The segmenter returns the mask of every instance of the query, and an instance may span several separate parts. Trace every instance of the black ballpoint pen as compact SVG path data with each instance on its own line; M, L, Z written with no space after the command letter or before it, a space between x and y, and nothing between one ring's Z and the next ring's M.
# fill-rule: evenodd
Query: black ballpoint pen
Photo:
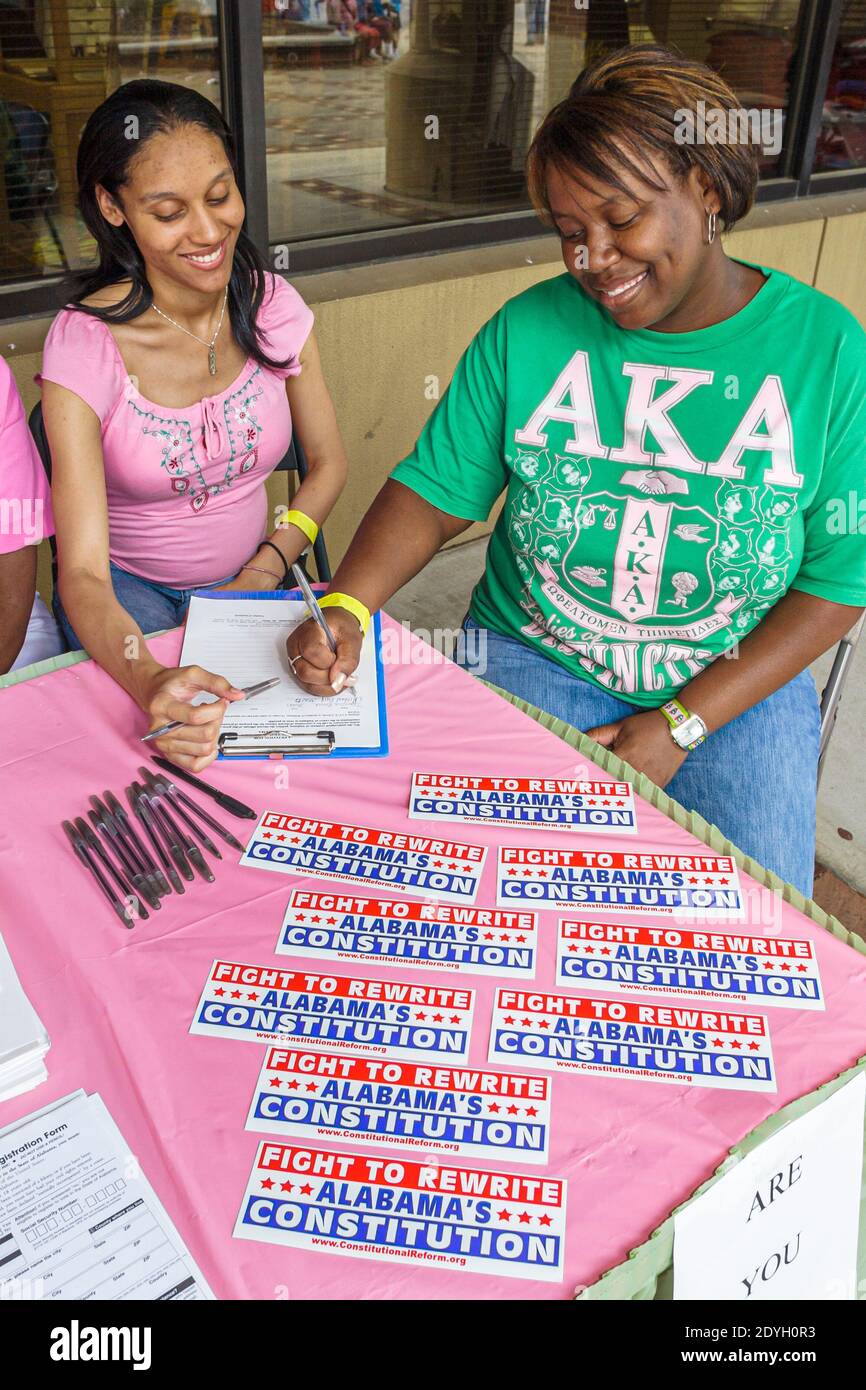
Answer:
M159 904L159 898L154 886L142 871L137 859L133 855L113 818L98 796L92 795L90 799L93 810L87 814L94 827L112 847L119 862L123 865L124 871L150 906L156 908Z
M214 874L205 860L201 851L184 828L174 817L175 808L170 808L166 796L153 787L147 791L152 803L156 805L173 832L181 850L201 876L208 882L215 882Z
M165 782L172 797L182 804L233 848L243 852L244 847L239 840L207 811L190 798L182 789L178 787L164 774L155 774L144 768L139 768L140 774L145 778L149 785L157 775Z
M158 755L152 755L154 762L164 770L214 799L221 807L239 818L258 819L258 813L244 803L212 786L203 780Z
M164 813L157 799L146 789L142 789L141 799L150 811L159 832L176 868L187 882L192 882L194 878L193 871L186 859L182 846L177 836L174 825Z
M159 842L154 838L152 831L138 812L134 790L138 784L134 783L125 789L128 802L131 810L138 820L142 833L140 842L142 854L145 860L149 877L160 897L168 895L172 892L172 885L152 853L148 841L152 844L161 859L161 850Z
M116 826L112 827L110 820L92 810L87 813L92 827L91 833L97 830L103 839L105 851L112 851L123 873L129 881L134 892L154 910L158 910L161 905L159 895L149 877L141 872L126 846Z
M157 819L145 795L145 789L135 780L126 793L131 797L133 808L146 829L170 883L176 893L183 894L185 890L174 864L163 842L165 833Z
M96 880L101 890L126 928L131 929L134 923L129 920L128 908L116 896L111 886L92 857L82 837L71 823L67 820L62 822L62 827L69 840L75 854Z
M144 904L143 897L134 882L127 882L123 875L103 846L91 825L82 817L76 817L74 824L88 848L101 862L120 888L123 898L134 917L142 921L149 920L149 914Z
M160 775L154 775L149 769L142 767L138 769L143 777L147 788L152 788L157 794L166 798L173 812L183 820L188 827L191 834L195 835L203 846L218 859L223 859L219 849L183 806L181 798L177 794L177 789L165 778Z
M144 873L150 876L147 852L131 824L125 809L117 797L111 791L106 791L103 795L106 804L127 844L134 849L137 858L141 860Z
M134 864L138 873L144 869L144 863L136 849L130 846L118 822L104 800L96 794L92 794L89 799L91 806L101 822L105 825L113 841L120 844L124 852L124 857Z

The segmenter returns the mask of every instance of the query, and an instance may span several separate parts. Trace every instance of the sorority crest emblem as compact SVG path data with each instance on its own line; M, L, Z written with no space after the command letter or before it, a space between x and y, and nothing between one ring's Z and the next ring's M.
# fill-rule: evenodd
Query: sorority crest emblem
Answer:
M683 617L701 610L714 595L708 555L718 538L719 522L701 507L654 499L648 495L637 497L601 492L583 496L577 527L562 566L563 580L577 593L595 606L601 604L631 622L664 614ZM594 528L591 564L587 562L587 527ZM706 544L694 543L690 538L697 535ZM609 555L601 559L600 548L609 549ZM616 525L607 524L612 516Z

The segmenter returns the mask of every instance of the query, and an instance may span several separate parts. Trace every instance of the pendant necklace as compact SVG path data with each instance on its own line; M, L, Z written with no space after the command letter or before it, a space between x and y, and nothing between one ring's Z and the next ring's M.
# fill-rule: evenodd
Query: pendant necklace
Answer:
M220 332L226 308L228 289L228 284L225 290L222 308L216 330L209 342L193 333L161 310L155 304L151 306L158 315L203 345L208 348L208 364L210 376L215 376L217 372L217 362L215 344Z

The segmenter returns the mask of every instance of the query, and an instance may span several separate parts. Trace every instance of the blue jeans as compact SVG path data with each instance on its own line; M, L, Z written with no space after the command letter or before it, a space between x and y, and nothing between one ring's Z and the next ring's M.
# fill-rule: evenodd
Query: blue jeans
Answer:
M715 732L689 755L664 790L687 809L694 810L719 828L736 847L810 898L813 884L816 825L816 785L819 736L819 704L812 676L808 670ZM486 650L473 639L457 659L462 667L583 731L640 712L639 708L567 672L562 666L518 640L487 629ZM463 626L474 630L480 626L469 616Z
M110 575L116 599L137 623L144 635L166 629L177 627L185 618L191 595L225 584L231 576L208 585L182 589L156 583L131 574L110 562ZM69 622L56 588L53 603L54 613L69 650L80 650L82 646Z

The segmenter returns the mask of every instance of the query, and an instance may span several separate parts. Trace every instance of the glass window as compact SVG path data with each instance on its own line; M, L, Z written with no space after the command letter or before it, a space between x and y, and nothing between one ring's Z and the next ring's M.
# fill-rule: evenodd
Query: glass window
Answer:
M866 166L866 0L855 0L844 7L822 111L822 120L815 153L814 171L826 171Z
M625 44L653 41L669 44L719 70L751 111L763 142L762 176L780 171L790 82L805 0L661 0L498 0L263 0L268 179L271 241L279 243L527 208L522 165L532 134L546 111L566 93L576 74L595 56Z
M93 245L76 210L76 155L80 132L91 111L120 84L137 77L154 77L194 86L218 106L220 102L216 0L4 0L0 0L0 145L4 175L0 181L0 280L8 282L78 268L93 261Z

